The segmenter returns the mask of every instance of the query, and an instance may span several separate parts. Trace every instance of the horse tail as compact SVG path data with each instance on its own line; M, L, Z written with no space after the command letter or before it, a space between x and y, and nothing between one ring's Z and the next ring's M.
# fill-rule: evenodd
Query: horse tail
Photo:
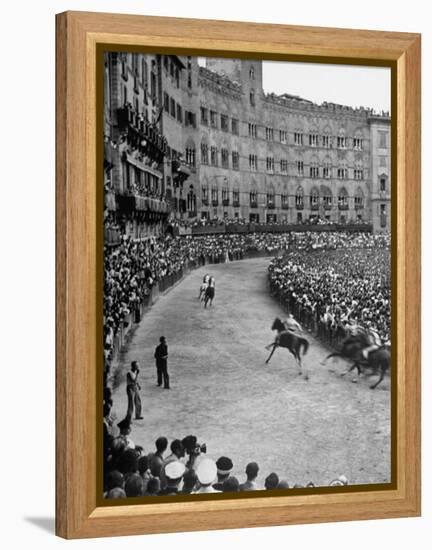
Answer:
M309 343L307 339L301 338L300 341L300 350L303 345L304 350L303 353L303 355L306 355L307 352L309 347Z

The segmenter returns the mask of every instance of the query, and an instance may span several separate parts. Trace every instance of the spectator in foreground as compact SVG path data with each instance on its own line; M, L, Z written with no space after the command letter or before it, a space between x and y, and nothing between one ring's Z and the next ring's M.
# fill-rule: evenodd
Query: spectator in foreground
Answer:
M127 479L125 486L125 492L127 497L136 497L144 495L144 483L142 478L139 474L135 473L130 475Z
M126 494L124 490L124 489L117 487L115 488L114 488L107 493L106 498L112 499L123 498L121 499L126 498L127 495Z
M254 491L259 489L256 483L256 479L258 475L259 470L259 466L256 462L252 462L247 464L246 469L246 474L247 478L246 482L240 485L240 491Z
M278 486L279 482L279 478L277 474L273 472L266 477L265 482L265 489L267 490L276 489Z
M196 472L192 469L188 469L185 473L183 477L183 487L181 491L182 494L188 494L192 493L196 486L198 481L198 478Z
M208 458L203 458L199 463L197 467L196 472L200 486L198 489L194 490L192 494L217 493L222 492L213 488L212 484L215 480L217 476L217 470L216 463L212 459Z
M172 441L170 448L172 453L164 460L163 466L160 471L161 486L163 490L167 486L166 479L166 469L168 465L172 462L180 461L185 455L185 449L181 440L176 439Z
M223 484L225 480L227 480L230 475L233 468L233 463L231 459L227 457L223 456L216 461L217 471L217 482L213 486L213 488L219 491L223 491Z
M132 424L131 418L128 414L124 419L120 421L117 425L120 431L120 437L124 440L126 448L132 449L136 448L134 443L130 438L129 436L131 432L131 422Z
M222 492L226 493L235 492L239 492L240 490L240 485L238 479L234 476L230 476L223 482L222 487Z
M185 472L185 465L179 461L175 460L167 464L165 468L165 472L166 486L160 490L159 495L163 496L176 495L179 493L179 488Z
M122 473L116 470L112 470L114 471L109 472L106 479L106 497L108 493L114 489L118 488L123 489L124 487L124 477Z
M152 453L148 455L149 465L152 476L158 477L160 476L161 470L164 464L164 454L168 446L168 442L167 438L162 436L157 439L155 443L156 447L156 453Z
M154 477L150 479L149 479L147 484L146 491L143 496L157 496L160 492L160 482L159 478L155 477Z

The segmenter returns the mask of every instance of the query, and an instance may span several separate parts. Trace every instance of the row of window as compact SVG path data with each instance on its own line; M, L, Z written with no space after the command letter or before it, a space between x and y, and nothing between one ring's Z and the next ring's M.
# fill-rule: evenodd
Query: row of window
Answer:
M231 131L234 135L239 135L239 120L235 118L231 118L231 126L228 115L222 114L221 113L220 117L216 111L210 110L202 106L200 110L201 120L201 124L207 126L217 129L221 129L222 131L229 132Z
M336 198L331 194L320 195L317 190L313 190L309 196L309 206L313 209L319 207L320 199L324 208L330 209L337 205L340 208L348 209L349 205L348 201L349 197L345 189L342 189ZM276 207L276 194L272 191L265 193L265 203L261 205L271 208ZM302 188L300 186L295 193L295 207L303 207L305 203L305 196ZM255 189L249 192L249 203L251 207L258 207L258 193ZM364 207L364 197L360 192L354 196L354 207L357 209ZM201 190L201 200L204 205L208 205L209 201L209 187L203 186ZM211 187L211 200L213 205L219 204L219 191L217 187ZM222 204L225 206L229 205L229 189L225 186L221 191ZM240 206L240 190L232 190L232 206ZM283 192L280 196L282 208L289 206L289 195Z
M165 91L164 94L164 103L163 107L165 112L170 115L174 118L181 124L185 123L185 126L196 127L196 117L195 113L187 110L183 110L182 106L176 102L174 98L170 97Z
M218 150L216 146L209 147L204 141L201 145L201 163L207 165L218 166ZM309 177L314 179L322 177L329 180L332 176L332 165L328 164L324 165L321 177L320 168L316 163L309 166ZM258 172L258 155L249 153L248 160L250 171ZM229 168L229 151L225 148L221 148L221 166L224 168ZM195 149L186 149L186 162L195 167ZM274 157L266 157L266 171L269 173L275 173L275 162ZM231 156L232 161L231 164L232 169L239 170L239 153L236 151L232 151ZM348 179L349 173L347 167L339 167L337 170L337 179ZM288 174L288 161L282 158L279 162L279 170L281 174ZM357 167L354 171L354 180L364 180L364 170ZM304 176L304 161L296 161L297 176Z
M175 82L177 88L181 87L180 86L180 71L178 67L174 62L169 56L164 56L163 59L163 64L166 74L166 75L170 75L171 79Z
M207 126L227 132L231 132L236 135L239 135L239 120L235 118L231 118L231 127L228 115L222 114L219 115L216 111L201 106L201 124ZM294 145L308 145L312 147L332 148L333 144L333 136L328 134L324 135L313 133L308 134L308 143L304 133L299 131L294 131ZM336 137L336 146L339 150L348 148L348 138L344 135L340 135ZM364 138L355 136L352 140L352 149L360 151L364 149ZM258 138L258 124L250 122L248 124L248 136L254 138ZM268 141L275 141L275 129L271 127L265 127L265 139ZM285 130L278 130L278 141L284 144L288 144L288 132ZM386 147L385 133L383 133L384 139L381 140L380 147Z

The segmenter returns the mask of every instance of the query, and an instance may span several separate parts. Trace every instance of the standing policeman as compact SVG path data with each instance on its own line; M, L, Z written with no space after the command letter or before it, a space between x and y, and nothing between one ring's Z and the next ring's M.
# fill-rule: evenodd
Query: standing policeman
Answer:
M167 368L168 348L166 344L166 340L164 336L160 336L160 344L156 348L154 356L156 360L157 378L158 386L161 386L163 381L165 389L170 389L169 382L169 377Z

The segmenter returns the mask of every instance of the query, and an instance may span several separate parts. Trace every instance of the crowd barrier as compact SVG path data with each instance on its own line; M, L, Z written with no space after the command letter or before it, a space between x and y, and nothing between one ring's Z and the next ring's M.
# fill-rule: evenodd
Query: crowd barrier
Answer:
M352 224L325 224L321 225L307 224L256 224L252 223L242 224L229 223L225 224L197 226L193 226L190 234L194 236L207 235L234 234L249 233L275 233L298 232L340 232L342 231L350 233L355 232L372 232L372 225L364 223ZM179 234L186 234L184 231Z

